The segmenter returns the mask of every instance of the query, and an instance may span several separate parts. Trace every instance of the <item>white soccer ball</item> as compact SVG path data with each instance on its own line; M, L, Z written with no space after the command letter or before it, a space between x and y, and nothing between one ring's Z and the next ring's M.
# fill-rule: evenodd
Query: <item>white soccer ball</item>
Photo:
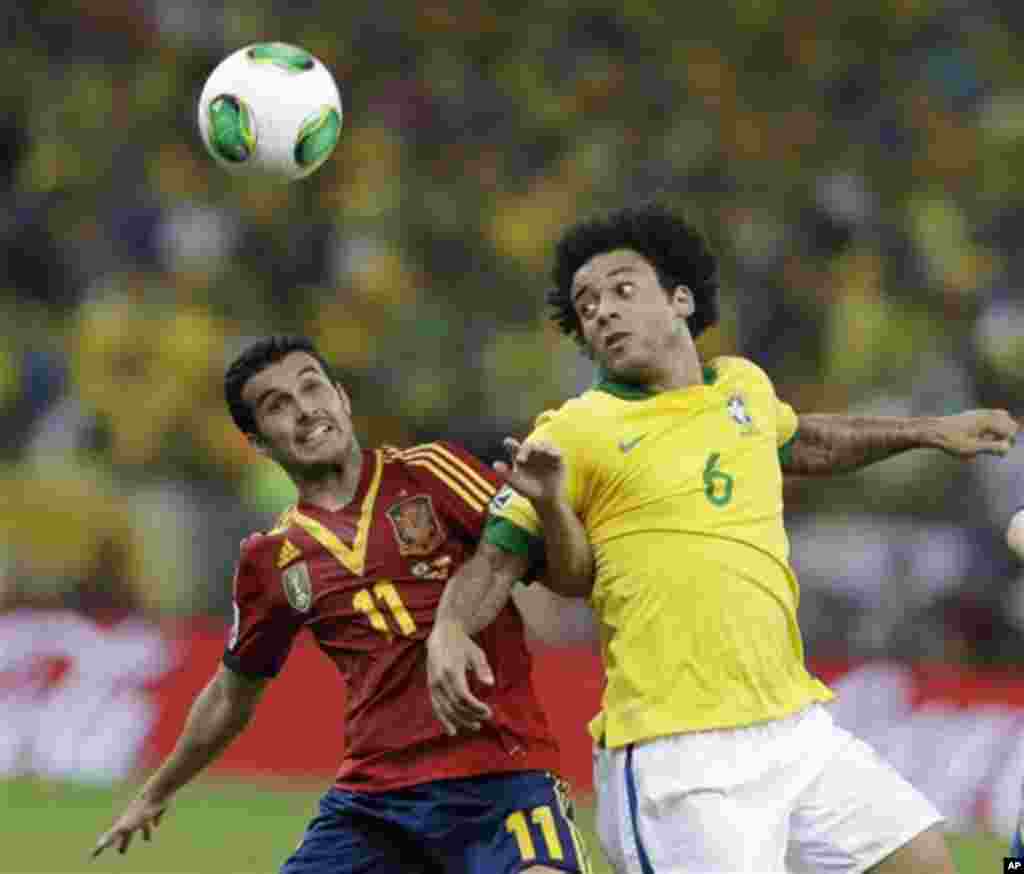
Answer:
M282 42L268 42L246 46L223 59L210 74L201 93L198 106L199 129L206 148L219 165L234 173L258 175L290 182L308 176L324 164L333 151L340 137L343 115L341 99L333 76L317 58L302 48Z
M1008 525L1006 533L1006 540L1008 545L1014 554L1024 563L1024 507L1017 509L1012 516Z

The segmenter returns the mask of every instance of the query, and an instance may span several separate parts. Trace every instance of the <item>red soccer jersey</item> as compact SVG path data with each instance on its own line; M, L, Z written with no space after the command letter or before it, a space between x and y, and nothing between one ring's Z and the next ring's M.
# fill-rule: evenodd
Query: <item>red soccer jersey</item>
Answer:
M224 660L228 667L244 675L270 677L278 673L299 631L306 626L343 675L347 697L344 755L335 784L341 788L380 791L439 779L527 769L557 770L558 750L530 682L530 663L521 616L511 603L477 638L494 671L494 687L474 690L492 707L493 717L478 733L448 737L432 712L427 685L425 646L446 581L476 547L497 482L492 471L464 450L448 443L432 443L401 451L388 448L364 452L359 488L348 506L336 512L299 502L270 533L253 535L243 542L234 585L236 619Z

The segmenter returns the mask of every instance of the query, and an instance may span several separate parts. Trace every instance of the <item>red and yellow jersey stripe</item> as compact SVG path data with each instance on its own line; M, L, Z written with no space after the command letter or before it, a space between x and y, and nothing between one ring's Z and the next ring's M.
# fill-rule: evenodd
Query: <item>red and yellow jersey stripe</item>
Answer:
M487 506L497 490L497 485L485 476L484 471L452 447L438 442L413 447L400 453L399 458L406 465L425 469L440 481L472 511L482 515L486 513Z

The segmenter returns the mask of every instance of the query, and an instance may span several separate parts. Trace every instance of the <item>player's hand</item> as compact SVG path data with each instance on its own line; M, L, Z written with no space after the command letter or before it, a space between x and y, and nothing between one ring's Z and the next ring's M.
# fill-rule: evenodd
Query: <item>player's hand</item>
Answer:
M480 681L488 685L493 684L493 676L485 654L457 623L443 622L434 626L427 640L427 662L428 684L433 711L449 735L455 735L461 730L478 731L483 720L490 718L491 709L473 694L469 687L468 673L471 669Z
M942 417L938 421L936 436L936 446L948 454L967 459L983 454L1005 456L1013 446L1020 427L1019 423L1004 410L970 410L960 414Z
M494 463L494 469L514 490L532 502L553 502L558 500L563 492L565 476L565 464L560 450L551 443L539 440L521 443L510 436L502 441L511 463L500 461Z
M156 803L140 796L134 799L110 829L99 838L91 853L90 858L95 859L107 848L116 845L119 853L124 854L127 850L137 832L141 832L143 840L151 841L152 831L158 826L169 802Z

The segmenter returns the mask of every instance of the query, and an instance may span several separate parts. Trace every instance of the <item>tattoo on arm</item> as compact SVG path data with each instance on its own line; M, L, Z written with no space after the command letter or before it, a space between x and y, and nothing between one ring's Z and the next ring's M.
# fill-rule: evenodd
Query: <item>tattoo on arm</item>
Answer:
M927 434L934 420L926 418L874 417L858 417L824 414L800 415L798 430L783 466L783 474L808 476L837 474L854 471L908 450L932 446Z

